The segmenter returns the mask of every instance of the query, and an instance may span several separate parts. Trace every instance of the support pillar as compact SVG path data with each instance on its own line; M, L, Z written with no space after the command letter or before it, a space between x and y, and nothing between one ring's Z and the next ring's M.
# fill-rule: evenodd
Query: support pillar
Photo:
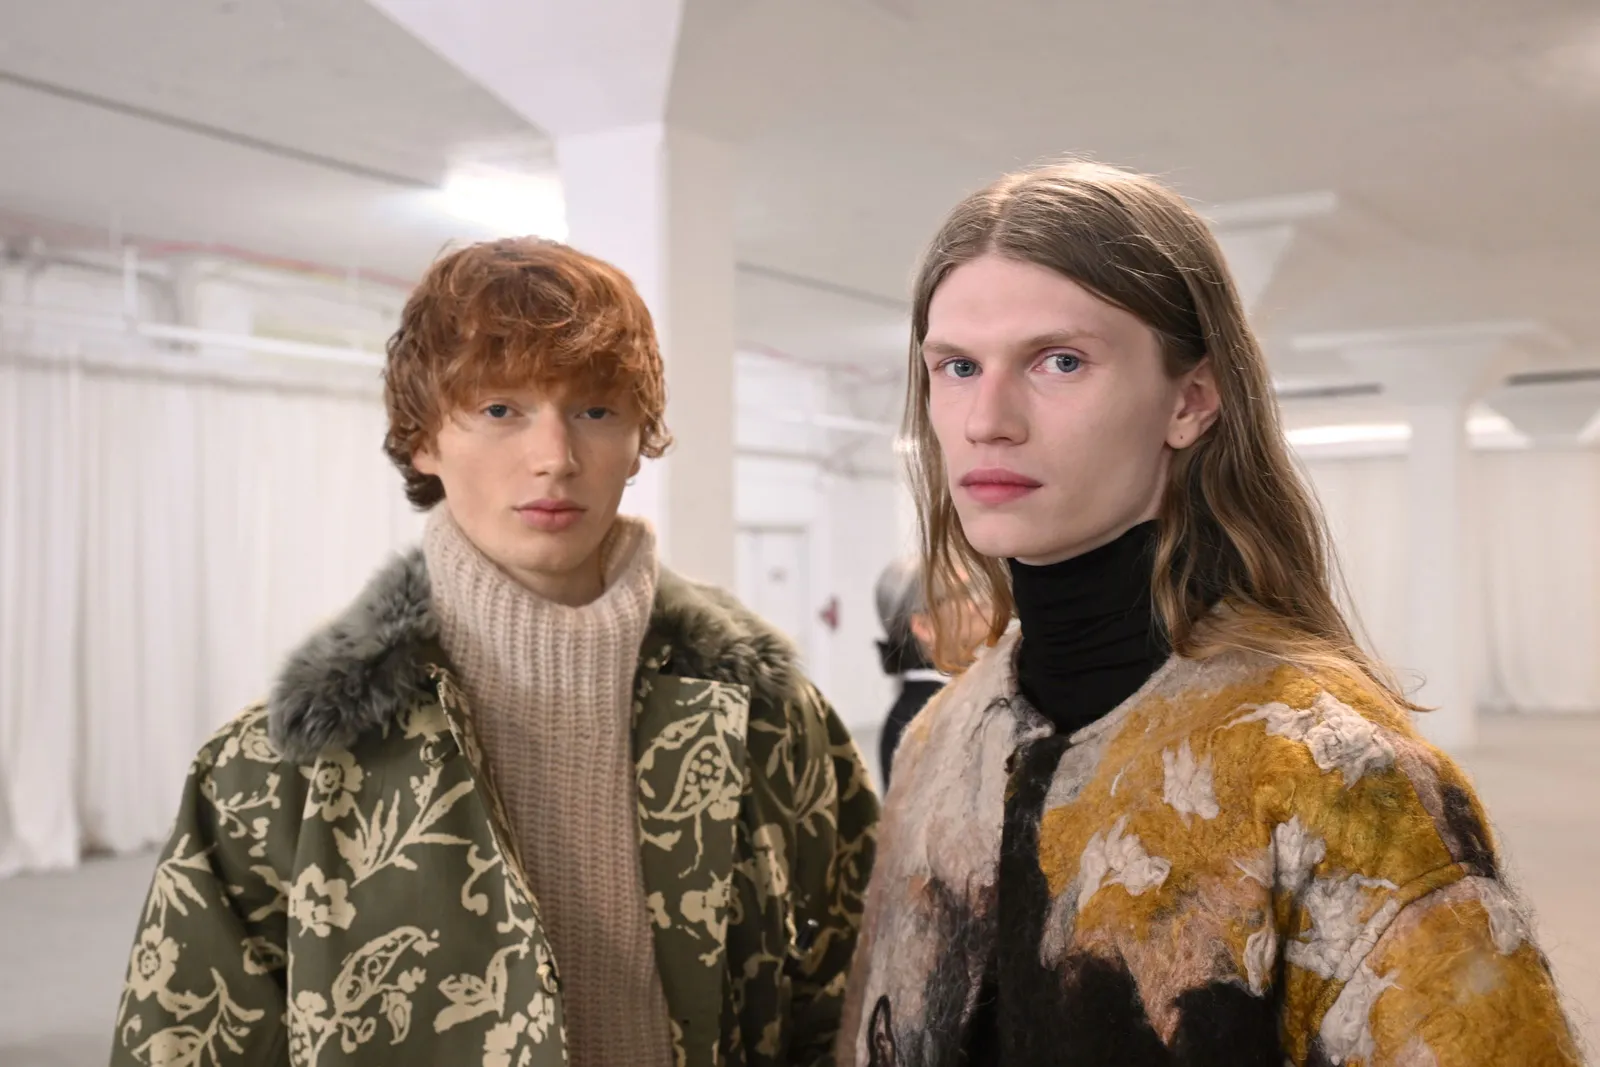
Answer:
M677 442L666 458L648 463L624 498L624 509L651 519L657 529L663 555L675 568L697 579L731 588L735 581L734 524L734 266L731 205L733 198L732 154L726 144L657 122L564 137L558 140L557 156L565 192L569 241L573 246L615 264L632 278L651 310L666 363L669 426Z
M1478 737L1476 654L1481 645L1475 588L1476 567L1468 537L1472 484L1466 423L1469 408L1511 370L1518 345L1540 331L1531 323L1490 323L1455 328L1301 337L1294 344L1302 352L1337 352L1356 370L1383 385L1385 394L1404 406L1412 430L1407 463L1407 630L1398 668L1403 678L1420 674L1424 682L1412 698L1433 710L1416 719L1421 732L1433 743L1455 753L1473 748Z
M1419 702L1438 709L1421 719L1422 730L1429 738L1446 749L1465 750L1475 745L1477 732L1475 684L1468 662L1469 650L1475 647L1464 587L1470 573L1463 539L1469 495L1465 403L1448 401L1407 407L1412 430L1406 482L1410 507L1408 528L1407 655L1409 664L1422 672L1424 679Z

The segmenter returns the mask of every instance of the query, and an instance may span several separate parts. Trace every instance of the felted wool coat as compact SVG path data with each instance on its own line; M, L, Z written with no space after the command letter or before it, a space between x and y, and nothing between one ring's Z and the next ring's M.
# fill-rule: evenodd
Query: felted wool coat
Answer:
M345 615L294 653L269 702L238 717L200 749L142 915L115 1034L112 1064L279 1065L481 1064L485 1067L552 1067L566 1062L560 973L474 732L472 713L440 650L425 565L417 552L382 571ZM725 595L663 571L637 674L634 730L639 842L659 968L680 1066L830 1064L872 856L878 804L853 742L821 696L798 673L790 646Z
M1365 1067L1571 1067L1582 1060L1522 908L1504 882L1483 811L1462 771L1418 737L1406 717L1352 689L1258 657L1232 653L1201 661L1174 658L1119 709L1066 738L1016 694L1014 630L931 703L907 731L895 767L842 1034L840 1062L897 1067L992 1063L1078 1067L1361 1065Z

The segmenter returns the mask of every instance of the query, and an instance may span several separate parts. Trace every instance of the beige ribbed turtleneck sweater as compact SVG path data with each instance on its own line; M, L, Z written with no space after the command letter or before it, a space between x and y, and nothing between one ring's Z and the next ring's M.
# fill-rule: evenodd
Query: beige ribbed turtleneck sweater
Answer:
M571 608L541 598L503 573L473 545L442 506L430 516L423 544L444 649L459 673L496 789L504 802L562 974L570 1062L577 1067L669 1067L673 1061L668 1010L656 965L639 853L632 739L633 691L639 653L651 612L658 572L653 533L641 521L619 518L603 549L605 589L598 601Z

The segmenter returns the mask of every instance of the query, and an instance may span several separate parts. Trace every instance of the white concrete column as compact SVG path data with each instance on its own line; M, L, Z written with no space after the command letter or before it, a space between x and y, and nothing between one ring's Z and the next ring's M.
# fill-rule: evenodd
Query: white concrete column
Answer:
M556 149L565 195L569 243L614 264L631 277L651 310L663 350L668 390L667 422L677 442L666 458L648 463L624 499L624 509L647 517L656 525L664 559L691 577L731 588L735 582L734 524L734 264L732 230L733 171L731 149L716 140L657 122L560 137Z
M1304 352L1337 352L1357 371L1383 384L1385 394L1404 406L1412 430L1408 455L1407 628L1402 661L1394 665L1405 675L1420 674L1424 682L1412 698L1434 710L1417 718L1419 729L1436 745L1455 752L1471 748L1477 740L1477 667L1472 657L1479 646L1475 585L1477 571L1468 536L1472 487L1466 421L1469 408L1511 370L1518 344L1539 330L1528 323L1493 323L1442 329L1297 337L1294 347ZM1373 515L1369 521L1384 522L1384 516Z
M1474 674L1464 654L1474 647L1466 585L1472 573L1464 547L1469 495L1465 403L1414 404L1407 409L1412 429L1407 474L1410 507L1408 544L1407 621L1407 665L1422 672L1424 682L1418 702L1438 709L1419 719L1424 733L1437 744L1450 750L1465 750L1475 744L1477 731Z

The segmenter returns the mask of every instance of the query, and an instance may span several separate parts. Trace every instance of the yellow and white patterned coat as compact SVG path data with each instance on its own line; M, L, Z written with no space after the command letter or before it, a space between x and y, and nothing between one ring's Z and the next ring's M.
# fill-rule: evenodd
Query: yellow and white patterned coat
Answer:
M1300 670L1237 653L1197 662L1175 657L1119 709L1067 739L1016 696L1014 631L939 696L908 729L894 771L841 1040L841 1062L904 1067L964 1062L968 1055L995 1055L1009 1067L1050 1063L1077 1067L1349 1065L1353 1067L1572 1067L1581 1057L1522 908L1503 881L1484 812L1460 769L1419 737L1407 719L1352 687L1320 683ZM1000 1042L985 1054L968 1047L988 1034Z

